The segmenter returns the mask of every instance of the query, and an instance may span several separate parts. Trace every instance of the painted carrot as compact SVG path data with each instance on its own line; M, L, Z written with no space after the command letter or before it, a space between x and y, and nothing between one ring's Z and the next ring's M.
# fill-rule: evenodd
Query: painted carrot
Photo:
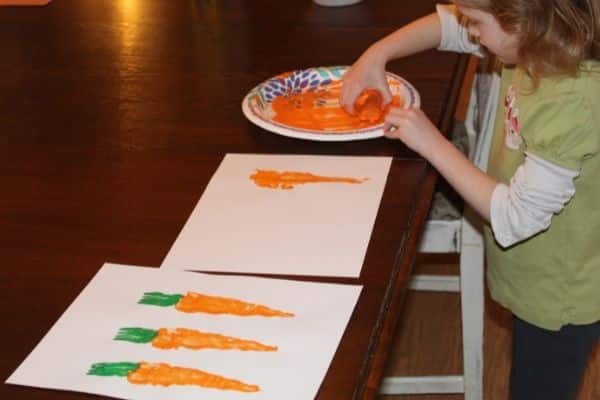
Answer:
M275 189L279 188L284 189L292 189L297 185L309 183L340 183L359 184L368 179L360 179L348 177L332 177L315 175L311 173L305 172L285 171L281 172L273 170L261 170L259 169L249 177L254 181L257 186L262 187Z
M126 341L136 343L151 343L153 347L161 349L177 349L181 347L194 350L205 349L218 349L225 350L232 349L246 351L277 351L278 347L265 345L255 341L226 336L220 334L203 332L196 330L184 328L178 328L174 329L162 328L155 330L137 327L127 327L120 329L114 340Z
M212 314L231 314L239 316L289 317L294 317L293 313L272 309L263 305L255 304L232 298L206 295L194 292L188 292L185 296L180 294L167 294L159 292L146 292L138 303L143 304L165 307L174 306L179 311L187 313L196 313L200 312Z
M192 385L223 390L234 390L244 392L256 392L260 390L260 386L245 383L241 381L206 372L201 370L176 366L172 366L166 363L128 362L112 362L108 363L97 363L93 364L87 374L97 376L109 376L126 377L131 384L163 386L180 385Z

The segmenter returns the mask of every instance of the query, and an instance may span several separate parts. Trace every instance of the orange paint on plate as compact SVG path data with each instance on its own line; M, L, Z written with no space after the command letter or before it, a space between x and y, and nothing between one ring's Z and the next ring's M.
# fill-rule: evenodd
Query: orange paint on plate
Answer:
M292 95L276 97L270 105L275 113L273 120L288 126L319 131L343 131L363 129L382 123L387 112L391 106L402 106L403 102L400 96L396 95L386 107L382 107L383 100L379 92L373 89L368 89L359 95L355 103L356 114L348 114L338 103L342 85L341 81L336 81L322 89Z
M364 182L368 178L360 179L349 177L339 177L321 176L306 172L285 171L281 172L273 170L258 170L250 176L257 186L275 189L292 189L297 185L309 183L341 183L358 184Z

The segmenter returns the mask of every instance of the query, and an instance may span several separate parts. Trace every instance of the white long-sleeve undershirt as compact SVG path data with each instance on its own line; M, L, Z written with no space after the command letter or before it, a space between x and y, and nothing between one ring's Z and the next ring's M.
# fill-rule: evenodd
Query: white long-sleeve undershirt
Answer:
M491 226L496 240L501 246L506 247L528 238L550 227L552 215L559 213L575 194L574 179L579 175L578 171L564 168L526 152L525 162L519 166L509 185L499 184L495 187L491 200L490 219Z

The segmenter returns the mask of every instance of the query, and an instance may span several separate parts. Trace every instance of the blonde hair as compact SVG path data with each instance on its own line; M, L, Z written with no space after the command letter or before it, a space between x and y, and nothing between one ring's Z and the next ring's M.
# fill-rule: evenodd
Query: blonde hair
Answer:
M517 34L519 46L518 52L519 63L536 82L543 76L560 75L564 74L571 75L577 74L581 62L587 59L600 60L600 0L453 0L458 5L476 9L492 14L506 32Z

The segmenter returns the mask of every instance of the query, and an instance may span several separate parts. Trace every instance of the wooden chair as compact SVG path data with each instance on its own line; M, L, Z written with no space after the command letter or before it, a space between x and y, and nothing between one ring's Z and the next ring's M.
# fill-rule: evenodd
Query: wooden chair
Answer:
M429 219L426 224L419 251L423 253L460 253L460 276L414 275L409 287L414 290L460 292L461 308L463 356L463 375L433 376L385 377L380 390L382 394L465 393L465 400L481 400L483 396L483 338L484 304L484 255L481 222L478 216L466 203L462 214L454 219ZM475 75L471 89L465 120L468 156L480 169L485 169L487 164L487 155L492 134L498 94L500 89L500 77L490 71L480 72Z

